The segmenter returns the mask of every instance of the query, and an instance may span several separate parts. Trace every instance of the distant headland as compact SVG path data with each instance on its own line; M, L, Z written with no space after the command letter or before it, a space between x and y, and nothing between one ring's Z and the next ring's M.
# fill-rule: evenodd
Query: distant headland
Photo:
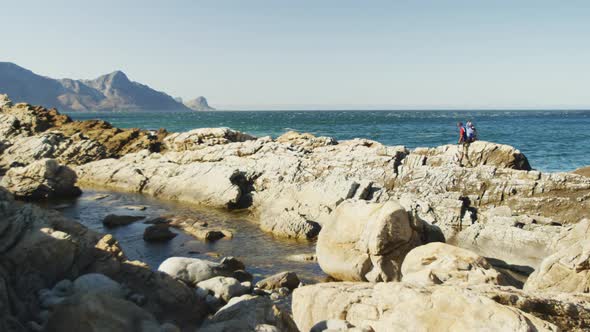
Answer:
M201 111L210 111L215 109L209 106L205 97L198 97L183 104L181 99L176 99L164 92L155 90L144 84L131 81L123 71L115 71L92 80L72 79L55 79L39 75L27 69L10 62L0 62L0 93L6 93L15 101L25 101L57 108L64 111L188 111L192 110Z

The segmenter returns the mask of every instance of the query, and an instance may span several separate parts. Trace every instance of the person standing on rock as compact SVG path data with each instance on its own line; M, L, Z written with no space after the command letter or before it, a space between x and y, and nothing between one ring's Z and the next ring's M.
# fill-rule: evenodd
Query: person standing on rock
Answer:
M467 140L470 143L475 141L476 139L477 141L477 132L475 127L472 122L473 121L467 121L465 128L465 132Z
M457 126L459 129L459 137L458 144L462 146L460 149L459 164L462 168L463 164L463 158L467 159L468 164L470 164L468 153L470 141L467 136L467 132L465 127L462 122L457 122Z

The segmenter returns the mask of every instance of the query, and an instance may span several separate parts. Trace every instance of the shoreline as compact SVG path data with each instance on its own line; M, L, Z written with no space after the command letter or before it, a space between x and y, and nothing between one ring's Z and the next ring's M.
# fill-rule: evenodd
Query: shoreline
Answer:
M42 302L45 312L32 310L27 316L48 326L67 326L63 311L84 312L84 305L102 303L124 307L131 317L138 317L159 329L169 322L180 328L241 326L249 313L260 308L273 313L272 319L257 318L252 329L261 324L287 331L307 330L316 323L341 316L358 328L367 324L376 331L385 331L399 320L385 309L395 305L408 316L405 307L427 308L435 299L452 299L456 309L444 313L471 328L480 327L478 322L464 319L464 313L502 315L513 328L546 330L567 329L590 323L590 307L586 301L590 272L584 253L590 233L590 178L571 173L545 173L533 170L525 155L511 146L480 141L471 144L466 156L469 167L460 166L458 145L410 149L400 146L389 146L367 139L338 140L331 138L290 131L276 138L256 137L226 128L204 128L175 134L160 129L155 136L144 130L116 128L103 121L73 121L54 110L4 100L0 105L0 132L5 138L0 144L0 169L3 174L0 193L0 214L4 214L1 236L9 246L1 250L13 264L30 261L37 265L30 278L44 280L17 294L18 301ZM107 187L167 200L248 214L262 231L284 238L313 241L320 270L340 282L299 285L287 271L254 286L244 264L229 256L217 262L188 257L168 257L155 273L141 262L129 262L111 234L103 236L55 212L12 200L35 200L80 195L78 184L85 188ZM77 278L99 278L103 284L105 276L133 290L122 297L95 298L91 293L63 295L57 285L82 283ZM170 217L161 227L186 227L187 231L202 224L197 220L176 221ZM42 262L26 255L32 247L38 253L62 250ZM20 291L15 280L0 268L0 277L10 289ZM351 311L342 312L339 307L316 305L323 300L350 304ZM513 272L531 274L517 283L495 265ZM65 260L49 281L46 276L52 264ZM434 311L431 316L435 326L441 317ZM412 316L412 323L427 324L424 320ZM53 240L46 243L40 234L49 234ZM275 283L290 287L260 288ZM228 318L223 313L227 311L240 313ZM569 307L576 307L576 319L572 317ZM52 294L50 303L39 294ZM65 264L68 256L77 264ZM482 303L474 308L466 303ZM576 262L571 266L557 262ZM168 295L158 300L161 291Z
M457 119L470 116L452 112L444 112L427 116L423 120L419 120L420 114L385 112L361 113L363 112L333 113L326 112L288 113L273 112L275 113L239 113L227 114L211 113L171 114L165 117L161 117L154 113L123 113L119 115L100 114L72 116L77 119L102 118L120 127L130 128L139 126L145 128L153 129L162 127L175 132L182 132L198 128L225 126L260 137L268 135L276 138L290 130L309 132L317 136L333 137L339 140L348 140L356 138L370 139L386 145L404 145L410 149L421 147L436 147L446 144L452 144L456 135L454 123ZM482 139L515 146L526 154L534 168L544 172L570 171L586 165L590 165L590 159L570 144L562 144L559 137L587 142L587 138L583 133L588 117L583 115L566 114L544 115L537 113L531 115L512 113L508 116L493 112L472 116L481 131ZM560 132L560 127L570 127L577 132L572 136ZM502 121L508 121L508 126L502 126ZM415 138L413 132L420 133Z

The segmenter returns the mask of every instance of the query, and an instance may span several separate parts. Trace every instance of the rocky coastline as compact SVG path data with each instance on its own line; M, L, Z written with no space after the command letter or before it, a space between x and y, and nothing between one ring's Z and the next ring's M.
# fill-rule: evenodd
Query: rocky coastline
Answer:
M7 96L0 96L0 324L1 331L105 331L356 331L477 330L546 331L590 329L590 179L584 170L574 173L543 173L533 169L524 155L514 147L487 142L474 142L468 151L469 167L459 166L457 145L410 149L362 139L344 141L293 132L277 137L256 137L226 128L203 128L181 133L116 128L103 121L75 121L53 109L11 102ZM43 209L29 202L77 195L86 188L102 187L220 209L247 211L263 230L281 238L316 242L317 264L335 281L303 285L291 271L254 282L247 266L230 256L214 261L172 256L158 267L128 260L114 237L94 232L55 211ZM179 228L202 242L233 236L224 230L210 229L198 221L169 215L154 221L146 240L165 241L174 236L167 227Z

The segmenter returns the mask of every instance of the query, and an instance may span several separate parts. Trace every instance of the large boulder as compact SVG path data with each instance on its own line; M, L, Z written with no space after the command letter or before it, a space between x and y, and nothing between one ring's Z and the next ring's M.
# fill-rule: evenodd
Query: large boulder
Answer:
M196 286L201 289L211 294L217 298L222 300L227 303L231 298L249 293L251 288L250 282L242 284L236 279L232 277L225 277L219 276L199 282Z
M285 287L292 290L298 287L301 282L296 273L289 271L284 271L261 280L256 283L256 287L262 289L269 290L273 290Z
M157 224L149 226L144 230L143 239L148 242L156 242L167 241L177 236L177 234L171 231L168 225L164 224Z
M110 214L104 217L102 222L105 227L111 228L121 226L125 226L130 224L136 221L141 220L145 218L145 216L131 215L120 215Z
M126 332L146 332L151 331L156 332L160 332L160 325L154 317L148 312L131 302L104 294L93 292L92 293L80 294L67 299L57 306L51 315L44 330L49 332L74 331L80 331L97 332L101 331Z
M251 295L244 295L242 296L233 298L210 318L206 320L199 330L208 332L251 331L278 331L293 332L298 331L293 321L286 310L275 304L267 297Z
M508 282L504 276L493 268L486 259L468 250L456 247L444 243L434 242L415 248L408 253L405 258L402 265L401 270L403 277L402 281L412 284L419 285L433 285L437 284L454 285L492 284L499 285L508 285Z
M77 178L76 174L73 170L66 166L60 165L56 160L50 159L43 159L33 163L28 166L11 168L2 179L0 185L4 187L10 191L18 198L29 200L34 200L61 197L73 197L81 194L80 189L75 186Z
M190 285L196 286L200 282L216 277L221 276L229 277L233 276L234 272L245 269L243 263L232 257L225 257L219 263L195 258L179 257L171 257L162 262L158 269L158 270L167 274Z
M340 280L361 281L384 281L399 280L401 276L400 269L401 263L406 254L420 243L420 235L415 226L411 224L408 214L397 202L391 201L384 203L370 203L366 201L343 201L334 212L333 219L325 224L318 238L316 250L319 264L323 271L335 278Z
M444 286L419 287L397 282L387 283L360 283L343 282L317 284L296 289L293 294L293 317L300 331L308 331L318 322L333 319L344 319L359 328L371 328L374 332L387 331L475 331L479 330L494 331L558 331L556 326L517 309L502 305L484 296L477 295L462 287Z

